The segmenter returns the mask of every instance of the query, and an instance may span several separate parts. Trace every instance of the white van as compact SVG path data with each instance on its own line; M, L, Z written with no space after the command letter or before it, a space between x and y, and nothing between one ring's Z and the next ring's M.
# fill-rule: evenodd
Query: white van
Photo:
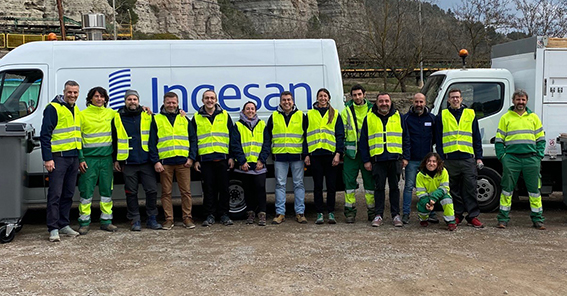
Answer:
M292 91L299 110L308 111L316 100L316 91L323 86L331 92L333 106L340 111L343 106L343 87L336 45L333 40L145 40L137 41L32 42L18 47L0 59L0 122L24 122L32 124L38 137L42 120L42 111L57 94L61 94L66 80L76 80L80 86L80 96L77 103L80 109L86 108L85 100L88 90L96 86L101 86L108 90L110 98L109 107L115 109L123 106L124 94L127 89L136 89L141 95L141 104L149 107L158 114L164 94L169 91L176 92L180 99L180 106L191 117L200 106L202 93L209 88L217 92L220 106L231 114L234 120L238 120L238 113L246 101L256 101L259 116L266 120L279 104L279 94L285 90ZM44 169L39 146L29 155L26 179L25 199L27 203L43 203L46 199L47 175ZM244 211L243 189L235 179L231 184L231 211ZM124 199L121 174L116 174L113 199ZM201 184L197 173L191 185L193 196L201 196ZM267 185L268 192L274 191L273 169L269 169ZM306 178L306 190L312 189L312 178Z

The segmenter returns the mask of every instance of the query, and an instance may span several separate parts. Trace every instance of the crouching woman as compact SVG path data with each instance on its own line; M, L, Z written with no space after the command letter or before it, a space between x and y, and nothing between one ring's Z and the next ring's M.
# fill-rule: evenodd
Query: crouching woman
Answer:
M457 225L455 221L453 202L449 192L449 176L447 170L443 167L443 162L438 153L430 152L421 162L416 179L416 192L418 199L417 208L420 225L426 227L430 224L427 221L430 213L434 208L435 203L440 202L442 206L444 214L444 219L448 226L448 231L453 231L457 229Z

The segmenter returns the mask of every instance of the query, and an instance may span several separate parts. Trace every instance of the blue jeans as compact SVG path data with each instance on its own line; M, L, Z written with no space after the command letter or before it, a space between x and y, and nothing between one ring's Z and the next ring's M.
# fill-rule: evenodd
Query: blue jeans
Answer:
M417 173L419 169L420 161L409 161L407 166L405 168L405 182L403 194L403 214L410 214L411 210L411 206L413 190L415 186L416 179Z
M275 200L276 214L280 215L285 215L286 191L286 186L288 170L291 169L295 197L294 202L295 214L304 214L305 208L304 200L305 198L305 190L303 181L304 175L304 162L300 160L291 162L279 161L274 161L274 170L276 182L275 193Z

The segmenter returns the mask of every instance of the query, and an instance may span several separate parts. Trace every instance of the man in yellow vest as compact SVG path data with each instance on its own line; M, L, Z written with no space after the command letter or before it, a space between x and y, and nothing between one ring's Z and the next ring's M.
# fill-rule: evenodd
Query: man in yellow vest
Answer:
M162 229L162 225L157 222L156 218L158 211L156 206L157 196L157 185L154 164L159 161L158 155L154 159L150 159L149 147L150 137L150 131L153 121L153 116L144 111L139 102L139 95L137 91L132 89L125 92L125 106L118 110L112 122L114 168L119 172L123 172L124 184L127 206L127 217L131 222L131 231L141 231L141 223L138 199L138 190L140 182L145 190L146 202L145 204L147 216L146 227L155 230ZM152 139L154 143L157 140Z
M372 221L375 217L374 182L371 172L366 170L360 156L360 133L364 120L371 109L373 104L366 99L366 92L363 86L359 85L355 85L350 89L351 100L346 103L345 107L341 113L341 117L345 130L345 152L343 170L343 179L345 186L345 203L344 212L346 219L346 223L354 223L357 214L355 192L358 186L357 182L359 171L361 171L367 208L368 221Z
M151 159L160 159L154 165L154 170L160 174L160 180L162 188L162 193L161 200L165 218L162 229L169 230L174 227L174 216L172 202L172 187L174 174L177 180L177 184L181 195L181 202L183 226L193 230L195 226L191 212L192 204L190 187L191 177L191 168L196 158L197 150L195 132L187 117L180 113L177 94L173 92L168 92L164 94L164 100L159 114L154 115L154 121L150 130L150 144L149 146Z
M546 143L544 131L539 117L527 107L528 99L527 93L521 89L513 93L513 105L505 115L500 119L495 142L496 155L503 165L502 184L502 189L500 201L500 210L497 217L498 221L497 228L506 228L510 219L509 214L511 208L512 194L521 172L528 191L533 225L536 229L545 230L540 188L540 172L541 160L544 156Z
M305 207L304 199L305 197L305 192L303 180L304 174L304 158L307 153L307 145L305 140L307 127L307 120L304 120L304 115L296 106L291 92L285 91L280 94L280 103L276 110L270 117L264 131L264 141L260 159L267 159L267 155L271 152L274 158L274 172L276 181L275 198L276 215L271 224L280 224L285 221L286 186L288 171L291 169L295 197L294 206L297 222L304 224L308 222L304 215Z
M63 96L59 95L44 109L40 138L44 166L48 172L49 184L47 199L47 226L50 234L49 240L53 242L60 242L60 235L75 237L80 234L70 227L70 211L72 204L72 199L75 191L77 175L79 167L79 151L82 146L81 142L79 109L76 105L76 101L79 95L79 86L77 82L70 80L65 83Z
M91 215L91 205L95 187L99 185L101 218L100 219L100 229L112 232L116 231L117 227L112 224L112 212L113 164L112 157L113 149L112 144L111 123L116 112L114 110L107 108L109 97L106 90L101 87L94 87L87 93L87 108L81 111L81 122L82 150L79 151L79 168L81 172L78 185L80 194L79 215L78 221L80 226L78 231L81 235L85 235L90 231Z
M455 220L457 225L463 222L464 212L468 213L466 219L469 225L479 228L485 227L478 218L480 211L477 199L477 167L483 167L482 156L482 140L478 124L474 110L467 108L462 102L463 98L459 89L452 89L449 91L448 108L441 111L436 117L435 125L436 127L436 148L437 152L445 161L445 167L448 171L450 183L450 194L453 198L455 214Z
M234 168L234 161L230 156L229 152L230 138L230 132L233 128L233 122L227 111L223 110L217 102L217 94L212 90L208 90L203 93L202 99L203 105L193 117L192 122L197 134L198 160L195 165L195 169L202 173L202 179L204 199L203 202L207 216L206 220L202 223L202 226L212 226L215 222L215 215L220 216L221 223L226 226L233 225L233 221L229 218L229 169Z
M394 106L388 93L380 93L377 97L376 103L368 114L362 125L360 141L360 146L361 158L367 171L372 171L375 183L374 196L376 204L375 211L376 215L371 224L374 228L383 225L383 217L385 202L385 192L386 180L388 180L389 190L390 212L395 227L403 227L403 223L399 214L400 210L400 191L398 185L400 178L402 167L402 141L407 139L402 138L403 130L401 116Z

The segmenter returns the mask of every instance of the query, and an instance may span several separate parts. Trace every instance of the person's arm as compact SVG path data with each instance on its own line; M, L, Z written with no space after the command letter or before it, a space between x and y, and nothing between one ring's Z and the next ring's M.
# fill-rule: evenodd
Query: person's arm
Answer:
M434 135L435 133L436 149L437 153L441 156L442 159L445 159L445 155L443 153L443 148L442 135L443 127L442 123L441 110L440 112L435 118L435 130Z
M336 147L335 153L338 153L342 155L344 153L345 145L345 131L343 121L340 114L338 114L337 123L336 121L335 128L335 137L336 143L335 147Z
M363 120L363 124L361 130L359 146L361 157L362 162L365 163L370 162L371 159L369 146L368 141L368 134L367 117Z
M402 127L403 131L402 135L402 139L403 155L402 155L404 163L404 167L411 158L411 144L410 137L409 128L407 123L409 115L405 114L402 118Z
M308 118L307 114L304 113L303 116L303 136L302 153L302 159L309 155L308 148L307 135L307 131L309 123L308 122Z
M272 135L273 123L272 116L270 116L264 130L263 139L263 143L261 151L259 158L259 162L260 160L265 166L268 157L271 152L272 139Z
M501 160L504 156L506 152L506 149L504 143L507 132L507 125L505 117L503 117L505 116L501 117L499 123L496 133L494 147L495 145L495 151L497 158L497 159Z
M198 140L197 131L196 118L195 120L196 115L196 113L191 120L190 124L192 125L195 132L196 139L196 143L197 143L195 146L197 150L196 157L195 161L198 162L200 161L200 156L198 150Z
M51 147L51 142L53 131L57 124L58 119L57 114L55 107L48 105L43 112L43 116L41 129L40 134L40 141L43 161L48 161L53 160L52 152Z
M475 158L478 162L478 160L482 160L483 156L482 141L481 135L477 118L475 117L473 121L472 129L473 133L473 147L475 155Z
M197 139L196 132L193 125L191 121L187 118L189 122L188 126L189 138L190 148L189 153L189 157L193 162L196 161L198 148L197 150Z
M545 148L546 144L545 133L543 129L542 124L539 118L540 117L538 117L534 115L535 118L534 123L536 143L536 147L537 153L540 158L543 158L545 155Z
M159 158L159 154L157 148L158 139L157 132L157 124L155 123L155 119L153 119L151 123L150 130L150 134L148 146L149 148L149 155L151 163L155 165L160 160Z
M237 125L234 125L231 135L231 141L230 145L231 149L230 149L232 154L235 158L240 166L244 165L247 162L245 153L243 152L241 140L241 135L238 129Z

